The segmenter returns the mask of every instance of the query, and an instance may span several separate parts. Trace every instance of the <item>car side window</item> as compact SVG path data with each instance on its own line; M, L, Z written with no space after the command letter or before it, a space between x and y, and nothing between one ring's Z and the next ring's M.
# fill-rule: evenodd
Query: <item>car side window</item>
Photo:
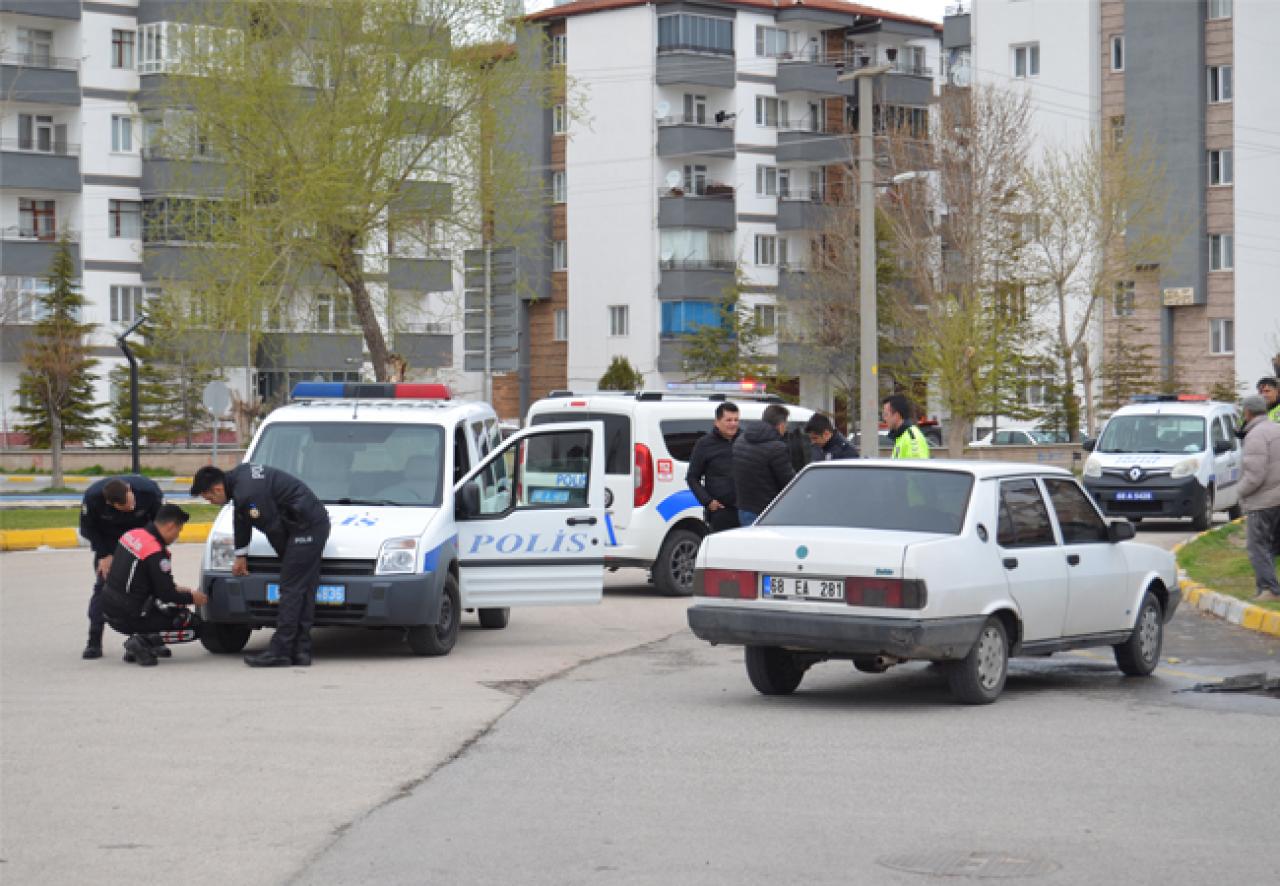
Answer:
M1032 478L1002 482L1000 493L1000 511L998 524L997 543L1004 548L1051 546L1056 544L1048 511L1038 486Z
M1045 479L1045 484L1061 530L1065 544L1100 543L1108 541L1107 526L1086 494L1073 479Z
M1212 423L1212 439L1215 444L1221 441L1226 441L1231 444L1232 449L1238 449L1239 441L1232 432L1226 416L1220 416Z
M468 448L465 423L460 423L455 427L454 442L454 479L455 483L469 472L471 465L471 461Z

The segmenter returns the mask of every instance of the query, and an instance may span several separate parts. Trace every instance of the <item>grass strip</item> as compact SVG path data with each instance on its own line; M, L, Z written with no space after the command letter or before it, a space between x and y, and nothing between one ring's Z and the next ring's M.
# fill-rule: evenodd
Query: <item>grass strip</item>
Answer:
M1177 555L1178 564L1194 580L1214 591L1251 602L1256 592L1254 573L1245 550L1246 533L1244 524L1232 523L1206 534L1182 547ZM1270 610L1280 610L1280 602L1255 603Z
M79 507L65 508L12 508L0 509L0 530L40 529L59 528L78 528L80 512ZM192 504L182 506L191 516L191 522L196 523L212 522L220 509L218 506L203 504Z

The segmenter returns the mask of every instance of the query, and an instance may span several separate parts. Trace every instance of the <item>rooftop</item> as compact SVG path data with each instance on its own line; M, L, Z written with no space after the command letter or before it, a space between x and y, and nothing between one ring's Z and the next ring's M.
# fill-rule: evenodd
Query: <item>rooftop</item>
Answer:
M803 8L924 25L941 31L940 23L885 10L869 5L838 0L719 0L729 6L778 11L796 8ZM664 0L573 0L573 2L551 7L528 16L529 21L554 20L577 15L660 3Z

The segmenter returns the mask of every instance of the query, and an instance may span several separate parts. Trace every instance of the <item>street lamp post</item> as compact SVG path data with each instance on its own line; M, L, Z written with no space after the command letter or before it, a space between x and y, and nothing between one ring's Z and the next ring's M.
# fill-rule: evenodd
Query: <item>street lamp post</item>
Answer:
M878 429L880 414L879 403L877 337L877 285L874 183L874 143L872 110L874 78L891 70L891 64L861 66L855 70L837 75L837 81L858 80L859 144L858 168L859 180L860 299L860 428L863 457L876 457L879 453Z
M127 339L146 320L145 316L140 316L132 325L117 337L117 343L128 361L130 369L130 406L131 472L136 475L140 473L139 438L139 418L138 365L137 360L129 346Z

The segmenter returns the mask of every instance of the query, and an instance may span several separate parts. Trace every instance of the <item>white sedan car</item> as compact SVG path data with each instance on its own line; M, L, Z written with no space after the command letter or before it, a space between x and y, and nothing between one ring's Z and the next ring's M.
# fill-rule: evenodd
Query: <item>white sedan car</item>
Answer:
M910 659L941 663L957 700L973 704L991 703L1002 693L1010 655L1041 656L1070 648L1112 646L1118 667L1127 675L1148 676L1158 664L1165 623L1171 618L1181 598L1173 554L1132 540L1135 531L1126 519L1107 521L1070 472L1055 468L995 462L865 460L818 462L803 470L751 527L710 535L700 544L689 622L694 634L712 644L745 645L748 678L763 695L793 693L810 665L832 659L851 660L860 671L879 672Z

